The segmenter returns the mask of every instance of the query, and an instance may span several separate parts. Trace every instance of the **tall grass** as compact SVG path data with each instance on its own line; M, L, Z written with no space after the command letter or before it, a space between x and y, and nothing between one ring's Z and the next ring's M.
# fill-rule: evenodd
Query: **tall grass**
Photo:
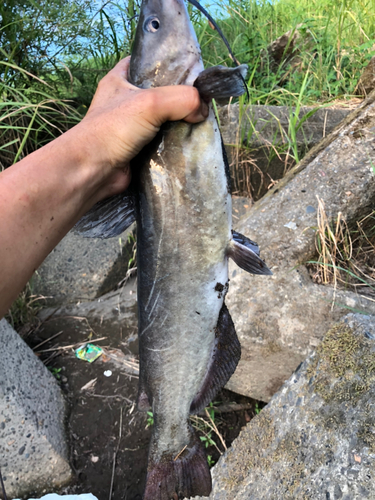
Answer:
M139 10L139 0L126 0L120 4L115 1L65 0L25 0L22 4L17 0L9 0L0 3L0 159L2 169L44 144L74 124L85 114L99 80L117 61L130 51L137 21L135 16ZM326 102L334 99L350 97L354 92L362 69L374 53L375 39L375 0L219 0L208 9L213 12L230 43L237 59L248 64L249 103L241 100L242 106L249 104L284 104L298 108L291 111L291 124L288 136L295 159L299 160L293 136L299 123L298 110L302 105ZM204 17L189 5L206 65L231 64L227 49ZM291 57L287 47L281 61L276 64L267 48L272 41L287 31L299 35Z
M349 227L340 212L335 220L329 220L323 200L318 198L318 209L316 233L316 247L318 256L317 260L308 262L310 272L314 281L320 284L333 284L335 288L340 287L354 290L366 296L375 297L375 212L373 211Z
M309 78L303 94L302 104L309 104L352 95L362 70L374 53L373 48L375 44L375 0L312 0L308 2L301 0L219 0L215 5L220 16L219 24L231 43L236 57L249 65L250 102L261 104L292 104L299 98L306 74L309 71ZM202 44L203 57L208 65L223 63L231 65L226 49L219 38L200 14L195 14L195 21ZM290 30L299 34L297 49L298 57L288 63L289 54L285 54L281 64L275 66L266 49L273 40Z
M71 1L57 0L42 1L26 0L21 4L16 0L9 0L0 3L0 170L10 166L27 154L42 146L81 120L89 105L99 80L129 51L135 25L128 22L128 12L126 8L108 1L103 5L86 0Z

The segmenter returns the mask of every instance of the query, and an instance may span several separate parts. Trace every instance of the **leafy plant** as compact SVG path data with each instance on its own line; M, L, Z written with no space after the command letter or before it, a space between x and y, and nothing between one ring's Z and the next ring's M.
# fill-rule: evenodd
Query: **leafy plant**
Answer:
M150 427L154 425L154 416L152 411L147 411L147 418L146 422L147 422L146 428Z
M254 407L254 411L257 416L260 412L261 412L262 408L261 409L258 402L256 402Z
M211 446L215 446L216 444L214 440L212 438L212 431L210 431L204 436L200 436L200 439L206 448L210 447Z
M58 381L61 379L61 374L62 368L50 367L48 367L48 369L52 374Z

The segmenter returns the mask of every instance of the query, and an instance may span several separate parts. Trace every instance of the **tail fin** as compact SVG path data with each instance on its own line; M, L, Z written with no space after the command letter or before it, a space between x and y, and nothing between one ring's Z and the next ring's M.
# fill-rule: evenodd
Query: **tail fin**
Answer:
M193 438L187 447L179 455L168 457L163 457L158 463L154 463L150 460L148 471L145 491L143 500L175 500L200 496L209 496L212 488L211 478L206 456L200 443L193 433Z

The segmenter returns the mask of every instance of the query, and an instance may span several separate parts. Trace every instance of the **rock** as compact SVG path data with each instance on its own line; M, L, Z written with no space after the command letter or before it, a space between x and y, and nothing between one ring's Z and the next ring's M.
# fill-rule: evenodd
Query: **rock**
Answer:
M374 313L374 302L350 292L336 291L335 306L331 307L335 292L331 287L314 284L303 264L316 257L315 234L318 195L329 209L328 217L335 219L340 211L349 224L372 212L375 193L374 173L372 167L375 163L375 151L373 147L373 128L375 124L375 94L372 95L324 140L309 152L301 162L265 196L250 208L245 216L234 225L236 230L256 241L260 245L261 254L274 273L273 277L250 276L231 263L229 272L230 284L227 303L242 345L242 358L238 369L233 376L228 387L244 395L268 401L272 394L295 369L299 362L313 350L332 323L346 313L348 309ZM256 390L251 380L263 380ZM262 367L271 365L275 368L266 370Z
M283 177L286 170L290 169L295 163L290 154L289 129L291 113L295 113L295 108L291 109L285 106L251 106L240 112L238 104L220 107L219 113L222 135L230 159L233 190L236 194L251 195L256 200L263 196L268 190L269 185ZM296 133L296 147L299 157L303 156L331 132L351 111L347 108L324 108L318 109L306 119L306 115L314 111L313 107L302 107L299 114L297 127L301 123ZM230 145L240 145L239 149Z
M40 310L39 317L42 322L53 317L70 317L85 318L97 325L103 325L103 331L110 333L111 329L118 329L119 326L124 325L128 331L137 330L138 323L137 314L137 295L136 280L132 279L127 282L125 286L117 290L108 293L91 301L85 301L75 304L66 304L59 307L51 307Z
M305 499L358 500L374 498L375 484L374 470L375 464L375 341L375 317L350 314L340 324L333 327L327 334L315 353L309 357L284 385L271 401L241 432L230 448L213 469L213 490L209 498L215 500Z
M373 56L364 70L358 82L355 92L355 95L366 96L372 92L375 88L375 56Z
M76 495L62 495L62 496L52 493L53 494L48 494L39 499L40 500L57 500L61 499L66 500L99 500L95 496L90 493L86 494ZM36 499L28 499L31 500L38 500Z
M64 399L55 379L52 375L8 323L3 319L0 324L0 465L8 498L13 498L42 490L58 488L71 480L71 472L68 460L68 450L65 439L64 419L66 415Z
M129 260L132 255L133 242L128 243L128 235L132 233L134 227L132 226L119 237L104 240L95 238L87 239L73 233L69 232L49 255L34 275L32 283L33 293L44 296L48 305L67 303L93 299L113 290L126 275Z
M299 23L296 28L288 31L269 44L267 48L262 50L260 54L263 60L263 64L269 63L269 69L276 72L281 64L285 66L292 62L294 67L301 61L297 56L302 50L306 51L307 45L311 40L311 36L306 38L301 34L300 29L303 25Z
M65 495L59 496L61 495L56 495L56 493L48 493L50 494L46 495L39 499L40 500L58 500L63 497L63 500L99 500L90 493L85 493L82 495ZM29 500L38 500L36 499L30 498Z

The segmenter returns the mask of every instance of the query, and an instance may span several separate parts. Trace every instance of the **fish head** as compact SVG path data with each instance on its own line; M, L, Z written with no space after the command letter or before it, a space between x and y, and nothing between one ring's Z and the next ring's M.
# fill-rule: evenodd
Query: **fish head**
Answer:
M129 77L131 83L142 88L147 88L170 85L185 84L192 84L200 72L204 69L199 44L188 14L186 6L183 0L143 0L131 58Z

